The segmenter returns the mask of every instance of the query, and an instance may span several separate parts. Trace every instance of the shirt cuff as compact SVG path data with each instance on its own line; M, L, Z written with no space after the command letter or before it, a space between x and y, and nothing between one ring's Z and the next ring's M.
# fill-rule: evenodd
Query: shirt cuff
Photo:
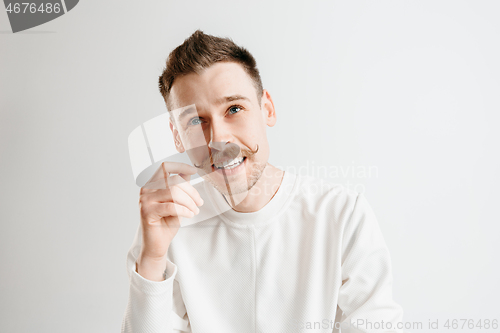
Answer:
M136 263L134 263L132 267L131 278L131 285L142 293L150 295L157 295L165 293L172 290L173 285L173 281L176 275L177 271L177 266L169 260L167 260L166 269L166 279L162 281L153 281L146 279L136 272Z

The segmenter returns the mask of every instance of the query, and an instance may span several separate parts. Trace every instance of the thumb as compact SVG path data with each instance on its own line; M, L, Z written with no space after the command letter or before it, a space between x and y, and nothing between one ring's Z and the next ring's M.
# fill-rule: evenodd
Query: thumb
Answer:
M182 177L186 182L190 182L191 176L192 175L180 173L178 175Z

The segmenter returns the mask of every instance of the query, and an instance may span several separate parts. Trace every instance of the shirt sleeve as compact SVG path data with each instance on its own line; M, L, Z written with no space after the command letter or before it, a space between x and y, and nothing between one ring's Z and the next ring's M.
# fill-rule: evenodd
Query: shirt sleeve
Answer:
M358 194L352 214L344 229L342 245L342 283L339 293L338 305L342 313L340 324L343 333L380 332L404 332L397 326L402 324L403 308L393 300L392 291L392 273L390 255L373 211L366 200L363 194Z
M136 272L136 261L141 249L142 235L141 227L138 228L133 244L128 253L127 260L127 270L130 282L128 305L123 319L121 333L191 333L190 323L180 291L178 282L175 278L177 271L177 266L168 259L166 269L166 279L163 281L151 281L144 278Z

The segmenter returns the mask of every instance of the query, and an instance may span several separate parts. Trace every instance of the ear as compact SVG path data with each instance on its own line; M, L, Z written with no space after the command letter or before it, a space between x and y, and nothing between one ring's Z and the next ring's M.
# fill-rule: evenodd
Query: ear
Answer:
M185 152L185 150L182 144L178 130L177 130L173 124L171 119L169 119L169 125L171 130L173 134L174 141L176 149L179 153L181 153Z
M261 101L261 107L266 125L270 127L274 126L276 122L276 114L273 101L269 92L265 89L263 89L263 93Z

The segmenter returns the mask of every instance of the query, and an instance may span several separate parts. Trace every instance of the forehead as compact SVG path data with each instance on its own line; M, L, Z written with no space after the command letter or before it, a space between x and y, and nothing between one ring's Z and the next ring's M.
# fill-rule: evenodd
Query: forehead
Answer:
M207 68L200 73L191 73L178 78L174 82L170 94L170 103L173 109L179 108L194 104L199 109L216 105L218 101L227 96L240 95L245 96L253 102L257 102L257 94L251 77L247 74L242 65L232 62L219 62Z

